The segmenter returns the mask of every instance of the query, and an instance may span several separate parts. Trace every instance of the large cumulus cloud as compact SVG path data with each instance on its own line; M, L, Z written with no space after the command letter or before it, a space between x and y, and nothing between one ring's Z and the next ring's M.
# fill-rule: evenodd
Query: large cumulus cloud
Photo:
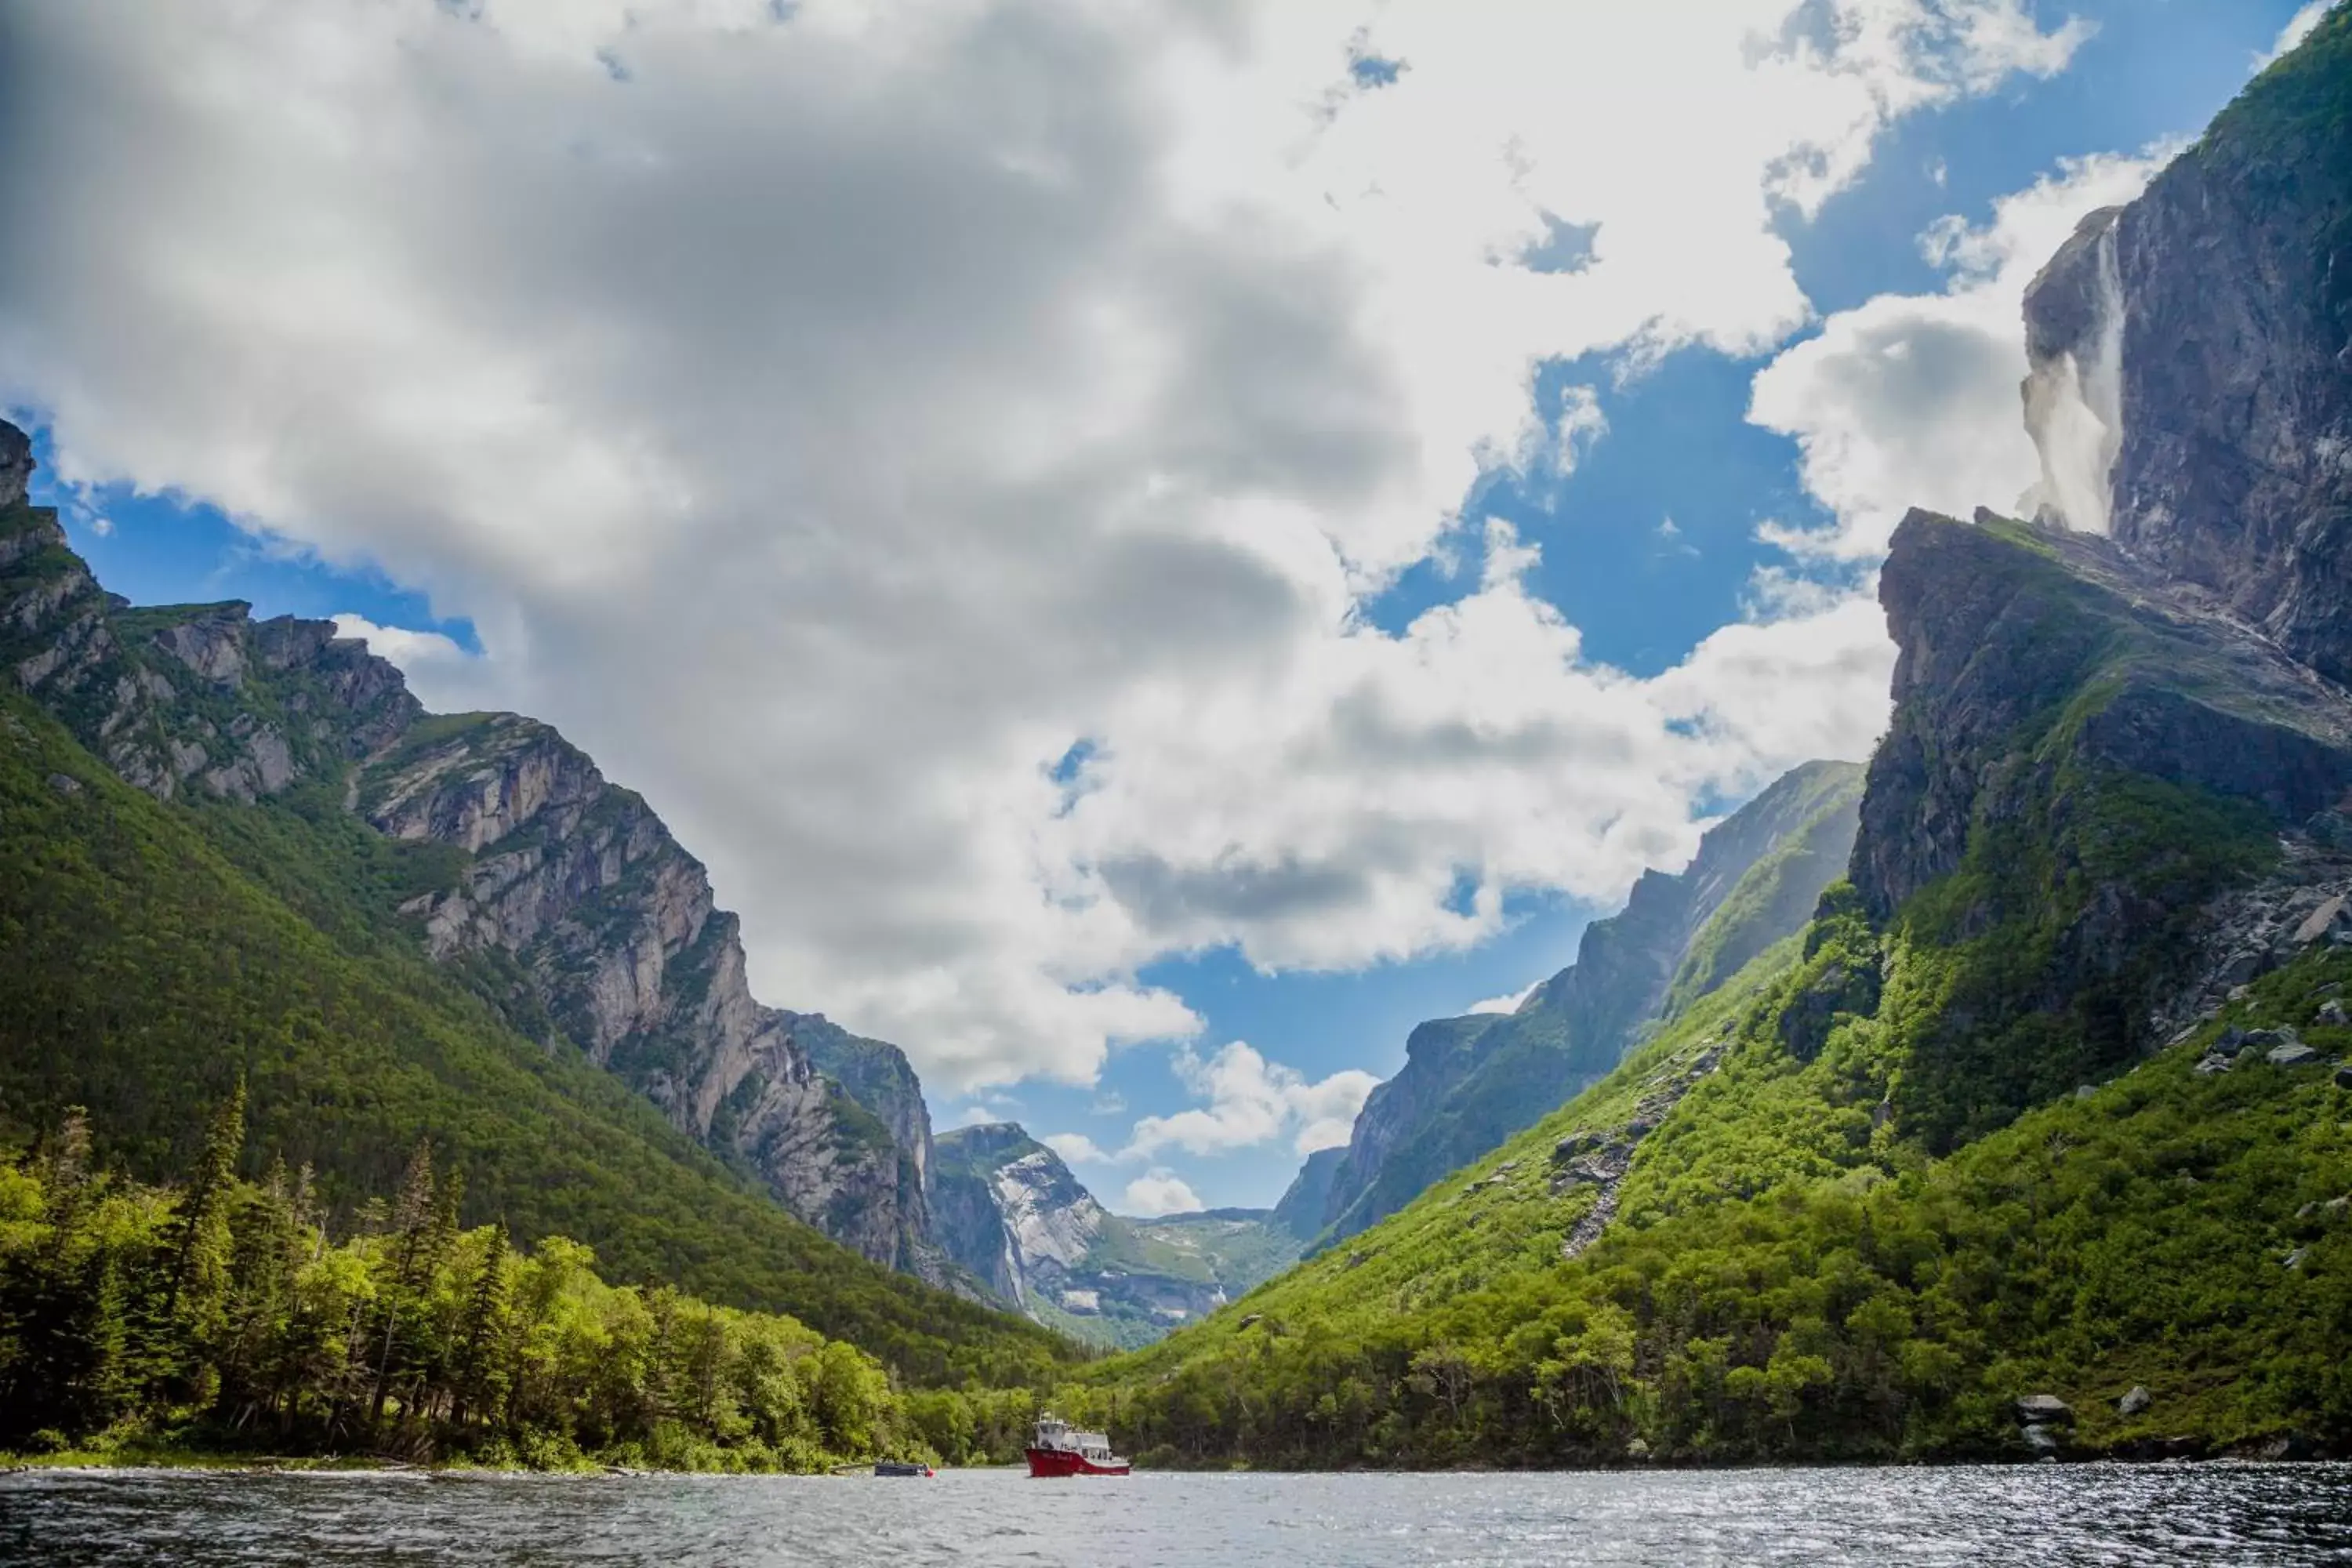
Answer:
M423 695L526 708L560 724L658 805L743 914L760 989L905 1041L926 1074L950 1084L1091 1073L1116 1041L1186 1034L1189 1009L1134 976L1157 955L1231 942L1264 965L1356 965L1477 941L1516 888L1611 897L1643 866L1687 852L1695 803L1748 787L1807 753L1858 752L1879 722L1884 657L1846 605L1786 602L1645 682L1586 661L1573 627L1521 587L1524 545L1455 513L1482 468L1576 449L1600 425L1532 408L1531 368L1549 355L1769 349L1808 315L1771 221L1850 181L1893 117L2063 62L2081 29L2039 30L2018 0L1733 0L1700 6L803 0L22 0L0 15L0 397L52 421L64 478L180 489L334 561L371 561L478 624L485 659L409 641ZM1367 624L1364 599L1413 561L1482 545L1486 574L1400 635ZM1589 251L1559 267L1546 247L1572 230Z

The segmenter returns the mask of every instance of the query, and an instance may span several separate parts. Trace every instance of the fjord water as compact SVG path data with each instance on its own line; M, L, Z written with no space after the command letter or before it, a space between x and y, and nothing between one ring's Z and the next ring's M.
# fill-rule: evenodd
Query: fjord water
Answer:
M28 1472L0 1478L0 1562L65 1564L172 1563L204 1568L299 1563L573 1565L1074 1564L1292 1568L1301 1565L1874 1563L2297 1564L2352 1562L2352 1466L2226 1464L1471 1475L1139 1475L1125 1482L1034 1483L1013 1471L947 1472L932 1479L148 1472Z

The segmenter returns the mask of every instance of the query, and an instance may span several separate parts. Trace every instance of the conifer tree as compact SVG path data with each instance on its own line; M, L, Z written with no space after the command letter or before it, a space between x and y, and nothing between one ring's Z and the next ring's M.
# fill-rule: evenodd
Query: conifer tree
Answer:
M434 1215L434 1176L429 1137L420 1141L410 1160L392 1213L394 1252L392 1277L380 1295L378 1340L369 1417L371 1429L380 1429L390 1392L403 1314L415 1294L415 1271Z
M173 1257L165 1304L167 1317L176 1315L184 1300L197 1315L206 1311L226 1282L230 1246L229 1213L245 1133L246 1085L240 1077L229 1099L215 1112L201 1155L182 1201L173 1244Z
M502 1218L485 1234L482 1258L475 1276L457 1330L455 1373L456 1398L453 1419L461 1428L478 1416L491 1417L500 1409L509 1380L506 1369L506 1343L512 1318L509 1301L509 1233Z
M231 1211L236 1198L236 1167L244 1142L246 1089L241 1077L228 1100L217 1109L181 1201L169 1243L170 1258L163 1299L152 1321L155 1353L173 1370L173 1392L206 1400L212 1364L205 1352L218 1332L221 1306L228 1286L232 1248Z

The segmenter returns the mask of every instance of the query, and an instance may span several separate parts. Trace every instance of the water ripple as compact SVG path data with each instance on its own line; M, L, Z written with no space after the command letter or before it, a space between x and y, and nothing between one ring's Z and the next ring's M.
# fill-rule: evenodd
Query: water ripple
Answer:
M1325 1563L1379 1568L1514 1568L1539 1564L1704 1565L1847 1563L1927 1568L1980 1563L2273 1565L2352 1563L2352 1466L2167 1465L1429 1476L1137 1476L1126 1481L1034 1483L1014 1471L948 1472L933 1479L655 1477L610 1478L154 1472L29 1472L0 1478L0 1562L59 1565L170 1563L193 1568L369 1563L687 1568L690 1565L1102 1564L1104 1568L1298 1568Z

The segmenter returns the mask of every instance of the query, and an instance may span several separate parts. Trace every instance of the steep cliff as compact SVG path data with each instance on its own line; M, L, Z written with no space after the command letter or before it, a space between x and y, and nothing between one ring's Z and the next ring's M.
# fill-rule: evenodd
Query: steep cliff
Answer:
M1399 1208L1438 1178L1486 1152L1610 1070L1646 1021L1703 996L1763 949L1803 926L1820 892L1843 868L1855 828L1862 771L1852 763L1813 763L1794 770L1708 832L1689 867L1678 875L1647 871L1636 885L1623 911L1586 928L1575 963L1543 984L1511 1015L1475 1015L1422 1024L1407 1040L1407 1065L1367 1099L1344 1155L1332 1164L1321 1219L1333 1237L1346 1237Z
M381 835L344 805L353 727L334 698L362 692L358 725L408 706L390 671L315 623L252 623L231 606L143 614L96 595L46 511L25 505L21 437L0 429L0 1146L22 1151L55 1131L68 1106L88 1108L100 1168L153 1182L186 1170L210 1115L241 1084L247 1092L247 1176L276 1159L302 1169L340 1236L360 1225L364 1200L395 1186L423 1139L438 1171L464 1173L463 1224L504 1223L520 1244L562 1237L587 1245L614 1279L662 1280L729 1306L787 1312L877 1353L910 1383L1042 1377L1067 1351L1034 1327L882 1268L807 1226L587 1055L558 1038L519 963L497 946L434 960L399 903L463 884L474 859L457 844ZM206 757L135 786L89 743L107 740L121 756L169 757L172 742ZM259 769L267 733L280 737L293 776ZM30 695L12 677L35 660ZM49 660L63 632L73 658Z
M2352 786L2352 699L2231 615L2201 587L2166 578L2106 540L1980 515L1974 526L1915 511L1897 530L1880 590L1898 650L1895 717L1871 766L1851 875L1861 907L1899 949L1933 957L1933 999L1915 1006L1911 1063L1890 1099L1900 1127L1938 1151L1990 1131L2029 1106L2135 1058L2194 989L2203 943L2224 939L2231 891L2266 873L2269 903L2290 899L2341 872L2335 844L2352 840L2352 823L2337 814ZM2270 966L2268 951L2250 958L2239 981ZM1819 1033L1807 1025L1791 1036L1805 1049Z
M706 872L637 795L608 783L590 759L547 725L514 714L425 715L394 667L322 621L255 618L244 603L137 607L102 591L48 511L22 504L31 458L22 433L0 424L0 491L13 498L0 527L0 658L18 688L59 717L128 782L159 799L266 806L321 790L387 838L445 850L424 887L404 891L396 909L436 960L497 954L501 964L465 966L520 1028L571 1046L652 1100L674 1124L758 1176L789 1210L876 1260L922 1272L929 1265L921 1137L906 1143L812 1063L794 1039L794 1018L751 997L735 916L716 909Z
M935 1237L929 1200L933 1140L928 1107L919 1077L901 1049L890 1043L854 1035L819 1014L781 1014L792 1042L824 1077L838 1086L857 1109L874 1120L887 1137L898 1164L895 1203L887 1208L877 1204L868 1212L867 1224L887 1223L897 1247L896 1266L933 1281L969 1290L973 1282L960 1276Z
M2274 64L2130 205L2095 215L2038 278L2027 300L2028 351L2040 380L2048 367L2100 360L2099 332L2117 326L2116 430L2096 452L2113 464L2075 487L2101 494L2076 512L2111 511L2105 530L2129 553L2175 582L2203 588L2296 658L2335 680L2352 680L2352 13L2337 6L2301 47Z
M1203 1316L1297 1256L1297 1242L1261 1211L1219 1211L1145 1221L1111 1215L1055 1153L1012 1122L955 1129L935 1140L932 1194L935 1235L953 1260L1037 1321L1097 1343L1129 1346L1150 1342L1176 1327Z
M1275 1221L1302 1243L1311 1241L1324 1227L1333 1177L1348 1152L1345 1144L1318 1150L1309 1154L1273 1210Z

